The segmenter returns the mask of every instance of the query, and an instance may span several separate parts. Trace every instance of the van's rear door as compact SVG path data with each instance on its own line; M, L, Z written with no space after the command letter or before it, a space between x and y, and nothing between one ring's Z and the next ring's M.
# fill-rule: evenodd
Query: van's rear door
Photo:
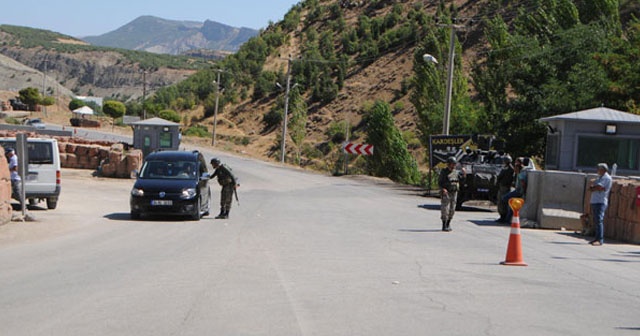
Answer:
M34 195L50 195L56 192L56 189L59 188L59 175L60 169L58 157L59 157L57 143L54 141L28 141L29 169L26 179L25 177L27 193Z

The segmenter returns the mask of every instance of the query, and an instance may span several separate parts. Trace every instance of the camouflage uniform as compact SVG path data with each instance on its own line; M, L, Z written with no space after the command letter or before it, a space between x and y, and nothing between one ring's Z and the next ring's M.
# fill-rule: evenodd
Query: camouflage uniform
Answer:
M441 196L441 217L443 225L442 231L451 231L450 223L454 215L459 187L459 181L461 180L463 173L455 168L451 169L448 166L440 171L438 186L439 185ZM448 191L445 194L444 190Z
M237 184L237 180L231 171L231 168L224 164L220 164L215 168L215 172L213 173L212 178L217 177L218 183L222 186L220 202L221 212L216 218L228 218L230 210L235 189ZM216 159L212 159L212 164L213 164Z

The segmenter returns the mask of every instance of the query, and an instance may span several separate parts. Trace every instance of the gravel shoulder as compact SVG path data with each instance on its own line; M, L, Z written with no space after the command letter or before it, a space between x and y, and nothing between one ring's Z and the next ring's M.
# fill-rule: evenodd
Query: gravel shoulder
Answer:
M100 213L101 207L100 202L96 202L94 198L98 193L89 196L88 192L101 190L105 185L122 189L124 193L132 184L134 180L93 177L93 171L89 170L62 168L62 191L57 209L48 211L44 202L28 207L27 213L35 220L31 221L13 221L0 226L0 246L5 246L35 242L61 235L80 229L87 225L92 214ZM126 194L115 196L118 202L122 202L121 198L126 198ZM13 212L20 212L20 209Z

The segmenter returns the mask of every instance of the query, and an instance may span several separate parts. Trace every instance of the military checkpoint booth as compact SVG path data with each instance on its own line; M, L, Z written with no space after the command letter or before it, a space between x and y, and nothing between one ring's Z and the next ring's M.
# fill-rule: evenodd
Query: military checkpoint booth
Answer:
M605 237L638 244L640 239L640 115L634 114L603 107L542 118L538 121L547 124L545 170L528 171L528 187L524 208L519 212L524 227L576 230L584 234L591 234L593 229L590 220L590 198L588 186L596 177L596 165L602 161L609 166L609 172L613 177L613 186L610 193L609 205L605 215Z
M137 121L130 124L133 128L133 144L134 148L142 150L143 154L143 157L156 150L178 150L180 145L180 124L156 117L153 118Z

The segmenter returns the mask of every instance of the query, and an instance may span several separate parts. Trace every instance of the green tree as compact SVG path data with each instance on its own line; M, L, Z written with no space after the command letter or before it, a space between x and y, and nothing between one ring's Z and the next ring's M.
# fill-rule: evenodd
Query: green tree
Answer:
M40 93L38 89L33 87L28 87L19 91L19 97L22 102L28 105L31 111L35 110L35 106L41 101L41 98Z
M478 94L479 99L484 103L484 108L478 123L478 131L484 133L492 133L503 128L507 116L505 115L508 108L507 90L509 82L510 74L513 72L511 59L514 55L517 57L522 55L519 48L515 49L511 41L511 36L508 31L508 26L500 16L488 21L484 31L491 49L485 61L474 66L472 73L473 82Z
M75 98L71 100L68 106L71 111L77 109L86 105L84 101L76 98Z
M367 167L369 171L373 176L386 177L398 182L410 184L416 184L420 182L420 177L415 160L411 155L407 149L407 144L403 138L399 130L395 125L391 109L388 103L377 100L369 111L365 111L365 115L363 119L366 129L366 142L374 146L374 151L373 155L367 157Z
M48 97L43 97L40 102L41 105L48 106L54 105L56 100L55 99L55 98L51 96L46 96Z
M299 165L301 158L302 145L306 136L307 114L307 106L303 98L296 88L292 90L291 89L289 109L291 116L288 120L288 126L289 134L296 147L296 161Z
M501 138L506 140L506 151L528 155L543 155L546 130L537 120L550 115L566 113L605 104L613 108L623 109L630 105L626 93L629 86L620 81L621 77L636 74L631 64L638 63L622 55L629 55L628 42L633 40L632 34L622 37L619 33L620 21L613 0L574 1L564 0L536 0L532 10L521 9L514 21L515 29L510 34L504 21L498 17L489 21L484 33L488 37L489 47L486 59L476 64L472 73L479 100L483 107L479 127L484 131L494 131Z
M602 22L604 26L617 32L621 32L620 16L620 12L619 8L620 4L620 0L574 0L579 11L580 15L580 20L583 24L587 24L598 21Z
M158 114L159 117L166 120L174 122L179 123L181 119L179 114L175 111L170 109L164 109L166 110L161 110Z
M103 112L114 120L113 125L115 125L115 119L120 118L125 115L126 111L126 107L124 103L118 101L110 100L105 102L103 108Z
M444 28L430 30L422 42L423 46L416 49L414 56L414 67L415 75L412 79L412 85L414 89L411 95L410 100L415 107L419 118L418 127L422 144L428 146L429 134L442 134L443 126L446 87L448 80L449 30ZM452 84L451 109L449 133L454 134L477 133L476 123L478 119L477 105L472 102L468 94L468 88L467 79L463 70L461 56L462 52L460 44L456 40L455 47L454 72ZM425 61L422 56L426 53L435 56L439 63L435 64Z

